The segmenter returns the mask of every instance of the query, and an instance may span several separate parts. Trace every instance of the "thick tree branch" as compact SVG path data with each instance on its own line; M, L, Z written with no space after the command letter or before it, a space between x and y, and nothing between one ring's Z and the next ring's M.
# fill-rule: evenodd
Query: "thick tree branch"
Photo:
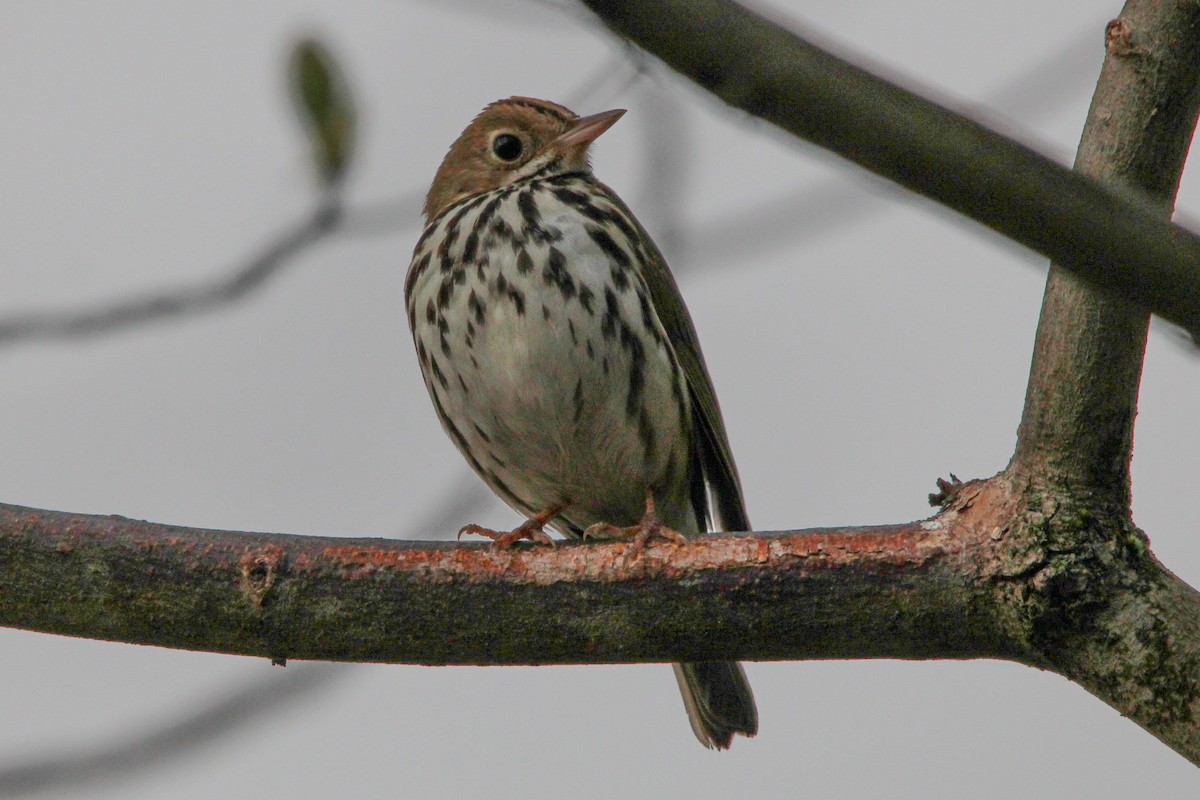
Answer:
M1109 502L1114 512L1129 511L1131 499L1129 470L1138 391L1149 321L1146 311L1095 289L1055 264L1048 278L1013 469L1094 492L1095 502ZM1169 217L1200 109L1200 3L1169 0L1139 0L1127 3L1120 17L1108 24L1106 57L1077 154L1076 171L1112 185L1133 185L1160 204L1159 215Z
M648 51L725 102L836 153L880 175L939 202L1048 257L1108 291L1128 299L1200 335L1200 237L1167 222L1153 204L1128 192L1121 193L1054 163L1026 147L832 55L729 0L583 0L611 29Z
M981 579L971 548L992 548L991 529L977 514L947 513L931 523L702 539L684 546L651 546L640 559L629 560L623 543L577 544L495 551L484 545L220 532L0 505L0 584L21 589L0 593L0 625L93 638L263 657L428 664L599 663L737 658L760 659L876 657L1020 657L1021 647L997 617L990 578Z
M428 664L610 663L717 659L906 658L1006 658L1058 672L1084 685L1200 765L1200 596L1158 565L1138 537L1116 538L1085 510L1056 505L1050 497L1035 511L1025 487L1003 475L963 486L947 509L931 520L891 526L704 537L685 546L655 545L633 560L621 542L495 551L485 546L222 532L0 505L0 585L20 588L0 594L0 625L76 636L263 657Z

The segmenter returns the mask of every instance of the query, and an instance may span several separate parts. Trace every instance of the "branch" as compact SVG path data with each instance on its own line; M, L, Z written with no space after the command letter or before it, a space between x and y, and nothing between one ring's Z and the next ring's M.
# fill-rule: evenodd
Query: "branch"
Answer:
M53 756L17 765L0 767L0 796L9 797L37 792L94 789L95 781L118 777L128 777L132 773L185 754L247 725L264 721L296 700L312 697L315 690L332 685L334 679L345 676L345 669L329 665L309 665L300 669L251 681L235 691L188 714L182 718L126 738L107 739L101 744L84 752L63 755L63 744L56 745Z
M687 258L671 266L677 276L743 262L798 240L809 243L843 232L846 227L861 224L879 212L895 209L898 205L841 175L812 181L800 188L790 188L738 209L725 208L689 228L681 238L687 243ZM1082 89L1096 38L1093 31L1086 36L1078 36L1064 42L1044 58L1025 67L986 93L979 103L985 108L1003 108L1007 117L1028 121L1056 110Z
M545 664L737 659L890 658L1005 658L1058 672L1086 687L1200 765L1200 596L1156 563L1141 538L1113 539L1100 521L1049 500L1031 517L1022 485L1003 476L960 486L946 509L932 520L899 525L702 537L685 545L654 545L632 560L624 543L575 544L497 551L487 546L224 532L0 505L0 584L22 589L0 594L0 625L90 638L272 658L427 664ZM1060 538L1063 528L1085 534L1083 546Z
M1048 257L1108 291L1131 300L1200 336L1200 237L1162 220L1159 209L1127 192L1119 192L1054 163L1026 147L825 52L792 33L727 0L583 0L611 29L647 50L725 102L840 155L880 175L939 202Z
M345 668L332 665L311 665L243 683L222 697L204 702L165 724L142 723L143 731L126 738L106 736L97 744L82 748L77 752L64 752L63 746L54 746L53 754L0 766L0 797L50 790L64 791L90 785L96 780L116 776L128 778L132 773L162 766L168 759L177 757L256 722L299 701L312 698L315 690L331 687L335 679L346 674ZM478 479L464 470L463 475L449 487L445 501L431 503L432 512L427 519L414 523L418 529L451 527L455 520L469 515L482 506L490 495Z
M328 197L308 219L276 240L248 263L238 267L227 276L210 283L121 301L87 310L49 312L13 317L0 321L0 347L30 340L75 339L113 332L125 328L209 311L243 298L275 276L290 259L336 230L342 218L342 206Z
M1149 320L1148 314L1118 298L1101 294L1055 265L1048 278L1018 442L1008 473L1025 481L1029 498L1048 497L1067 514L1055 537L1074 555L1103 561L1105 548L1121 550L1142 537L1130 518L1130 466L1138 390ZM1168 217L1200 109L1200 4L1167 0L1131 0L1107 29L1107 54L1078 151L1076 170L1106 182L1136 186L1157 202L1159 216ZM1066 673L1194 761L1200 742L1200 616L1195 607L1196 592L1162 568L1114 585L1114 591L1088 598L1090 622L1059 644Z
M292 88L304 122L326 192L311 217L287 232L248 263L234 268L228 275L193 286L169 290L103 304L91 308L24 314L0 319L0 347L37 340L70 340L111 333L143 324L185 318L200 313L213 311L247 297L279 274L291 259L332 234L367 235L383 232L392 233L418 224L424 193L414 192L346 211L338 193L350 155L354 129L352 103L334 59L316 41L299 42L293 55ZM631 66L619 87L624 88L642 76L645 68L639 51L629 47L615 57L606 60L574 90L573 95L581 105L621 73L621 66Z
M1148 313L1118 298L1097 291L1055 264L1048 276L1013 470L1093 491L1097 500L1128 512L1131 500L1129 469L1138 391L1149 321ZM1160 217L1169 217L1200 109L1200 4L1157 0L1133 0L1107 28L1107 56L1091 106L1077 155L1076 170L1108 184L1133 186L1157 202Z
M624 543L591 543L497 551L483 545L222 532L0 505L0 584L23 589L0 594L0 625L90 638L272 658L430 664L614 663L679 660L886 657L1018 657L1020 650L993 616L988 588L964 551L967 541L991 542L973 519L944 514L937 523L702 538L685 546L652 546L638 559L628 560ZM487 613L463 614L464 608L487 609Z

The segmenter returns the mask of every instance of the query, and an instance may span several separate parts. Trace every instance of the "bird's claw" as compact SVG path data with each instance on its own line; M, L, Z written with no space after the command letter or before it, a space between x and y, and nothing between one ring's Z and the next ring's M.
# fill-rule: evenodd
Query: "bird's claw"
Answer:
M630 547L628 555L635 559L640 555L648 543L654 539L665 539L675 544L683 544L688 541L685 535L663 524L657 514L652 492L648 491L643 517L636 525L622 527L603 522L591 525L583 532L583 539L611 540L618 539L630 539Z
M480 535L491 539L493 549L500 550L507 549L520 541L528 541L543 545L554 546L557 542L544 531L545 523L559 511L555 508L545 511L526 521L511 531L500 531L474 524L465 525L459 530L456 538L460 540L464 534Z

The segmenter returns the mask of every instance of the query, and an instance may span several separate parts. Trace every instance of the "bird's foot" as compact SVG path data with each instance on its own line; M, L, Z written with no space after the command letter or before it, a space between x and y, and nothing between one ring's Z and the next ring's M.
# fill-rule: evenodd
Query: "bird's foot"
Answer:
M473 524L464 525L459 531L457 536L458 540L465 534L482 535L492 540L493 549L500 550L506 549L518 542L525 540L545 545L554 546L556 541L543 530L548 521L561 511L561 507L555 506L544 510L510 531L500 531Z
M687 536L663 524L657 514L652 490L647 490L645 511L640 521L632 526L622 527L603 522L591 525L584 531L583 538L604 540L621 539L631 539L628 555L634 559L640 556L646 545L653 539L665 539L676 544L683 544L687 542Z

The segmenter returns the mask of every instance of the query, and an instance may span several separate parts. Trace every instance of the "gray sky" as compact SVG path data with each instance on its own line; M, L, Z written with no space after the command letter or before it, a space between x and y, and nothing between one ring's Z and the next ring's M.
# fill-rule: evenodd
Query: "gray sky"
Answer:
M0 94L6 110L0 160L0 263L5 264L0 315L78 307L215 278L231 271L308 213L315 199L305 148L285 98L282 63L295 36L316 32L343 59L361 108L361 146L347 189L352 209L422 193L452 139L486 102L517 93L572 103L591 87L576 111L631 110L595 147L594 165L664 244L700 331L757 529L896 522L926 516L936 476L984 477L1002 469L1013 449L1044 277L1042 260L739 115L657 68L636 80L620 49L593 24L536 2L252 2L7 2L0 10ZM878 662L749 664L762 722L759 738L715 755L694 742L668 667L473 668L347 667L335 683L162 766L61 793L73 797L559 797L1057 797L1186 796L1200 788L1195 768L1083 690L1054 675L1002 662ZM229 529L433 538L472 520L499 527L517 520L498 500L478 498L460 457L441 432L424 390L403 316L402 280L418 230L413 215L314 246L252 298L211 314L77 342L0 347L1 500L25 505ZM990 4L944 0L856 3L776 3L779 13L900 78L991 121L1063 162L1073 154L1102 55L1103 24L1120 9L1079 0ZM244 687L290 674L259 660L91 642L0 629L0 770L44 757L83 752L153 729ZM1160 329L1151 335L1136 434L1134 509L1160 560L1192 585L1200 585L1200 543L1191 506L1200 459L1200 363ZM1200 186L1186 174L1178 207L1200 220ZM428 521L455 495L467 501L434 531Z

